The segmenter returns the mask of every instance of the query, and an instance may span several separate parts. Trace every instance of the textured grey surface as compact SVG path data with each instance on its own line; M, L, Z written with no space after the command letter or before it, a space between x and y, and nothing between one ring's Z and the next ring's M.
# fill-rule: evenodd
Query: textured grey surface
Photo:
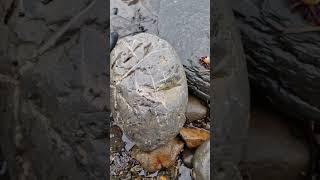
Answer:
M292 34L281 34L282 30L288 28L300 28L304 26L311 26L302 17L300 13L290 13L287 0L264 0L260 1L250 0L232 0L233 9L236 15L237 21L236 25L240 28L244 45L250 78L252 84L265 94L275 107L276 106L281 111L292 117L304 120L320 120L320 40L319 32L315 32Z
M211 38L213 42L212 67L213 75L211 83L213 87L213 109L211 112L211 117L213 117L213 138L211 138L213 146L212 150L214 159L214 163L213 167L214 171L214 177L217 179L223 179L238 178L237 166L239 162L243 157L243 148L246 143L246 139L248 134L248 129L250 102L249 97L249 89L245 58L241 42L240 35L234 23L235 23L231 8L227 1L223 0L212 1L214 7L212 12L213 20Z
M159 36L171 43L178 53L185 69L188 81L188 84L190 91L207 102L210 100L209 90L210 86L210 71L206 69L201 65L199 63L199 58L203 56L210 56L210 0L204 0L200 1L194 0L161 0L160 4L158 28L159 28Z
M14 69L14 73L5 74L10 79L17 81L16 85L11 83L10 88L4 89L8 96L1 105L1 108L10 108L5 114L1 111L1 126L9 136L1 136L1 147L8 160L10 173L13 179L45 179L49 180L64 179L75 179L84 180L105 178L106 149L105 144L107 138L105 121L108 116L106 99L108 95L106 84L108 77L106 58L106 40L105 31L108 19L105 15L106 5L105 1L95 1L89 4L84 0L75 0L69 1L55 0L45 4L40 1L31 0L13 1L17 3L15 7L8 1L0 1L0 7L7 11L0 11L0 25L1 37L0 50L1 68ZM17 16L23 11L26 16ZM5 84L1 78L1 86ZM0 71L2 77L5 71ZM12 6L14 11L9 11Z
M143 31L153 34L158 34L158 15L160 4L160 0L150 0L146 1L142 0L136 1L137 3L132 4L128 5L129 3L135 1L110 0L110 30L118 32L120 37L122 37L136 33L145 32ZM115 8L119 9L116 15L112 14L112 10Z
M209 180L210 178L210 141L207 141L204 143L198 148L197 149L195 153L192 162L193 160L193 165L194 169L193 169L195 177L195 180Z
M111 79L111 104L112 114L117 125L122 128L124 133L143 150L152 150L166 143L177 135L184 124L186 119L185 114L187 106L188 96L187 81L183 67L177 54L171 45L167 42L155 36L148 33L141 33L134 36L130 36L120 39L111 53L110 73Z

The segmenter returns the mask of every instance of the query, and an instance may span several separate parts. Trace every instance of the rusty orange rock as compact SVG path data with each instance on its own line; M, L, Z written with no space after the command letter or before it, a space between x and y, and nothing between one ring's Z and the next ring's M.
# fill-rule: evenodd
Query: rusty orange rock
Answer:
M160 176L160 178L158 179L163 180L169 180L168 177L164 176Z
M180 152L183 150L184 144L183 142L175 138L167 144L149 152L145 152L139 149L135 146L132 151L132 157L138 161L139 161L141 165L144 169L145 170L149 172L154 172L160 170L164 168L168 168L174 165Z
M180 135L181 135L184 141L185 141L188 148L193 149L198 147L207 140L210 139L210 132L206 130L198 128L182 128L180 131Z

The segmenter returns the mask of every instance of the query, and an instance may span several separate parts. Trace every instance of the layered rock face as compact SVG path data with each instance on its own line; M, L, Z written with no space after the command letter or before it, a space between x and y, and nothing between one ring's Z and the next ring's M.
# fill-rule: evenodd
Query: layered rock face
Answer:
M238 27L241 31L247 61L250 78L253 86L264 92L264 95L267 96L271 103L284 113L290 116L298 119L320 121L320 95L319 91L320 87L320 37L318 32L285 33L288 32L297 32L305 26L310 26L299 12L290 12L288 1L284 0L257 1L251 0L247 1L243 0L232 0L232 5L237 21L234 25Z

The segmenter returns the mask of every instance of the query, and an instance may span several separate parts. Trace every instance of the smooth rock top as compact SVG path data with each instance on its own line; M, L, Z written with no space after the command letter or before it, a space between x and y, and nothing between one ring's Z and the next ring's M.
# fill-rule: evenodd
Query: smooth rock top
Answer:
M111 53L110 73L111 75L111 103L112 113L116 123L133 142L142 150L152 150L166 143L177 135L184 124L186 119L185 114L187 106L188 94L187 82L183 67L176 52L169 43L153 35L146 33L142 33L134 36L128 36L119 40L116 46Z

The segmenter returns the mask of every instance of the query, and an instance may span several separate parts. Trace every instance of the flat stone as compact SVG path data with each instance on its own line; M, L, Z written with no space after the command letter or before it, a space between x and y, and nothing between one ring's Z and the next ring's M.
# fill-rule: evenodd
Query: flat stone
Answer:
M189 89L197 96L207 102L211 101L210 100L209 90L210 86L210 71L204 67L199 63L199 59L204 56L210 56L210 0L199 1L195 0L161 0L160 5L158 28L159 28L159 36L171 43L181 58L182 63L185 69L188 80Z
M199 147L199 146L210 138L210 132L203 129L197 128L183 128L180 130L180 134L184 141L185 141L188 148L193 149Z

